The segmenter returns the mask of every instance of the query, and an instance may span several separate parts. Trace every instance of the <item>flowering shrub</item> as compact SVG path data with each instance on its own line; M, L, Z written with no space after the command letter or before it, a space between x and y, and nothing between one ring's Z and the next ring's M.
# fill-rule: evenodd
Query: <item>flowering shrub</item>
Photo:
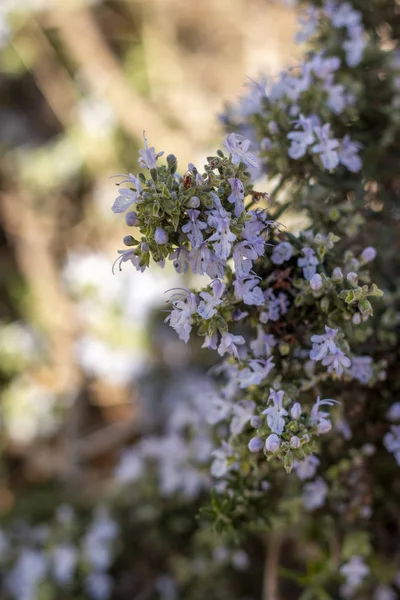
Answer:
M215 479L211 509L217 527L233 530L273 528L301 547L305 540L314 541L313 554L300 556L297 570L287 573L304 587L303 598L354 597L394 598L399 549L391 537L397 531L400 448L397 360L398 296L395 285L398 260L394 246L397 231L399 182L395 170L399 136L399 56L394 47L398 33L394 2L308 2L298 40L309 43L304 61L272 81L251 82L248 95L221 117L228 131L224 146L201 169L192 164L179 175L176 157L169 153L165 163L144 136L139 175L124 175L112 211L124 214L134 234L125 236L117 265L130 261L140 272L149 267L151 258L161 268L169 259L177 272L207 275L210 281L203 290L175 289L171 296L172 309L166 320L185 343L196 333L204 338L203 347L216 351L223 361L215 371L219 383L208 420L215 425L216 448L212 451L211 474ZM307 225L295 233L278 221L292 212L301 213ZM269 194L259 191L261 174L267 174Z

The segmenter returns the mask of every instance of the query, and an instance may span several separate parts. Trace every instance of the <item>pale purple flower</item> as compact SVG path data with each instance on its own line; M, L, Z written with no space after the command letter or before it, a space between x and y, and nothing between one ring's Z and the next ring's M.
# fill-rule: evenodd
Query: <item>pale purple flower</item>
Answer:
M317 478L316 480L305 485L303 489L302 498L304 507L308 511L312 511L323 506L325 502L326 497L328 490L328 486L322 478Z
M260 287L258 286L259 282L259 278L249 276L239 279L235 280L233 284L235 292L235 298L238 300L242 300L245 304L249 305L253 305L260 306L264 305L265 301L263 293Z
M157 227L155 231L154 238L155 241L157 245L165 245L168 241L168 235L165 230L160 227Z
M263 448L264 444L263 440L258 436L252 438L251 439L248 444L248 448L251 452L256 453L260 451Z
M362 582L364 578L368 575L370 571L364 560L361 556L356 555L351 557L349 561L341 566L339 570L341 575L343 575L346 579L346 584L351 588L355 588L359 586Z
M336 168L339 163L339 158L336 150L339 146L338 140L329 137L330 133L330 124L326 123L321 127L314 127L314 131L319 139L319 143L315 144L311 149L312 153L317 153L319 154L324 167L329 170Z
M208 238L208 242L214 242L214 251L217 257L225 261L230 255L232 244L236 239L236 235L230 231L230 215L223 209L212 211L208 219L208 224L217 231Z
M173 252L169 255L169 259L173 261L173 265L177 273L187 273L189 264L188 258L189 254L188 250L184 247L179 247Z
M389 420L394 422L399 421L400 421L400 402L395 402L390 408L386 415Z
M104 572L93 572L88 575L84 581L84 585L89 597L94 600L107 600L111 597L113 582L111 576Z
M209 277L213 279L217 278L222 279L225 275L225 271L226 261L223 260L217 257L213 251L210 251L208 260L206 268L206 272Z
M319 17L319 11L314 7L308 7L304 12L299 18L298 22L300 26L299 30L296 35L295 39L296 43L303 43L308 41L314 34L317 28Z
M271 334L267 334L264 330L261 325L257 325L257 338L250 343L250 347L255 357L268 357L272 354L272 350L277 344L275 337Z
M302 128L302 131L291 131L287 136L290 141L291 139L291 145L288 151L289 158L298 159L304 156L307 150L308 146L314 143L315 139L313 131L313 119L304 117L302 114L295 124L296 129Z
M315 361L319 361L326 357L328 353L330 354L334 353L336 349L336 345L333 340L334 340L339 330L325 326L326 333L321 335L314 335L310 338L313 345L310 354L310 358Z
M309 479L313 478L316 473L317 468L321 461L314 455L308 455L302 462L295 461L293 465L294 470L299 479L303 481Z
M247 366L238 373L238 380L241 389L247 388L251 385L258 385L267 377L270 372L274 367L273 359L271 356L268 360L254 359L250 359L247 364Z
M367 384L373 376L373 372L372 365L373 362L371 356L355 356L352 357L351 366L347 371L350 376L364 384Z
M317 435L321 435L330 431L332 427L329 417L330 417L329 413L320 409L321 406L332 406L338 402L336 400L328 399L321 400L319 396L318 396L316 401L312 408L310 418L311 416L311 423L317 427Z
M140 263L141 257L135 254L135 249L129 249L127 250L118 250L119 255L113 264L112 269L113 274L114 270L116 264L118 264L119 270L122 271L122 263L130 261L135 268L139 271L143 272L146 268L145 266L141 266Z
M116 198L112 207L112 211L115 213L122 213L126 211L132 204L138 200L140 193L140 187L139 191L126 188L119 188L118 193L119 191L119 196ZM138 184L140 185L140 180Z
M232 133L227 136L225 144L232 156L232 163L236 165L242 162L248 167L253 168L258 167L258 160L255 155L249 152L248 150L251 144L250 140L245 139L243 136Z
M397 463L400 467L400 425L392 425L389 432L386 433L384 437L383 442L386 448L389 452L393 453Z
M349 67L355 67L359 65L362 59L364 50L367 44L365 37L365 33L363 27L360 25L355 25L348 29L349 38L343 42L343 48L345 52L346 62Z
M357 172L361 170L362 166L362 162L358 154L361 148L361 144L356 142L351 141L350 137L347 134L342 140L338 152L339 162L346 167L349 171L353 172Z
M319 291L322 287L323 283L322 278L317 272L316 274L314 274L310 281L310 286L313 291Z
M269 452L274 453L279 449L280 445L280 440L278 436L274 433L268 436L265 442L265 451Z
M78 553L77 549L74 545L67 543L61 543L52 548L51 559L51 566L54 577L59 584L63 586L69 584L73 578L75 569L78 559Z
M234 213L238 219L245 209L244 204L244 188L243 184L241 180L237 178L229 178L228 181L231 186L231 193L228 199L229 202L235 204Z
M203 237L202 230L207 229L207 224L203 222L198 220L199 214L200 216L200 211L194 209L190 209L187 211L190 221L182 226L182 231L187 234L187 236L192 245L193 248L199 248L203 242Z
M293 254L293 246L288 242L281 242L274 247L272 252L271 259L272 262L277 265L280 265L290 260Z
M310 280L316 272L316 267L319 263L318 258L317 258L313 249L309 247L305 247L301 250L304 256L297 259L297 264L303 271L303 275L306 280Z
M328 106L333 113L337 115L341 114L348 104L352 102L352 97L347 93L344 85L340 84L334 84L329 80L325 83L324 88L328 94L327 103Z
M190 334L192 327L192 318L197 309L196 297L188 290L183 290L172 299L173 309L164 322L169 322L170 326L176 331L180 339L182 339L186 344L189 340Z
M234 245L232 255L234 261L236 273L238 277L242 277L248 275L251 270L253 265L252 261L257 258L257 254L254 248L248 241L244 240Z
M147 140L145 136L145 132L143 132L144 146L144 150L139 150L140 157L138 160L140 167L148 169L157 169L156 159L161 156L165 153L163 152L156 153L154 147L148 147Z
M221 447L217 449L212 452L213 460L210 471L212 476L216 478L221 478L225 476L228 472L236 467L236 464L232 460L232 456L235 454L232 448L227 442L223 441Z
M201 292L199 296L203 299L199 304L198 309L198 313L202 318L208 320L217 313L216 307L222 303L222 297L224 293L226 286L220 280L216 279L210 285L211 289L212 287L213 294L206 292Z
M218 350L219 355L222 356L226 353L232 355L239 360L239 355L236 345L244 345L245 341L243 337L231 334L227 332L224 332L221 337L221 341Z
M219 334L215 333L211 336L207 335L205 337L204 343L202 344L202 348L206 348L214 350L217 350L218 342L218 335Z
M255 405L254 401L244 401L233 404L232 409L232 419L230 425L230 432L232 435L236 435L240 434L243 430L245 426L250 420L254 413Z
M348 369L351 365L351 360L345 355L343 351L336 347L336 349L330 354L324 357L322 361L322 366L328 366L327 372L335 372L340 377L343 373L344 369Z
M269 397L268 402L272 401L273 406L266 409L261 413L267 415L267 422L272 432L281 435L284 429L285 425L285 420L283 417L288 415L288 412L283 407L283 403L284 391L276 391L271 388Z
M189 253L188 258L191 268L192 272L195 274L200 274L202 275L206 273L209 265L210 257L211 252L210 251L206 244L203 244L197 248L195 248Z
M335 28L346 27L346 28L355 26L361 24L361 13L355 10L349 2L339 2L339 4L330 1L326 3L325 7L325 11L327 15L331 20L332 24Z
M323 80L327 80L331 81L333 74L340 66L341 62L339 58L335 56L325 57L322 52L315 54L307 64L307 67L313 71L317 77Z

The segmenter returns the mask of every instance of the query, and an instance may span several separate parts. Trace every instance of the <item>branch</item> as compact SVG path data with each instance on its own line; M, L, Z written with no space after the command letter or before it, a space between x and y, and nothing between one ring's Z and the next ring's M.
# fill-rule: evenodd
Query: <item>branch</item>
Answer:
M268 539L267 549L264 570L262 600L279 600L279 588L278 573L280 552L282 547L283 539L281 535L275 532L270 535Z

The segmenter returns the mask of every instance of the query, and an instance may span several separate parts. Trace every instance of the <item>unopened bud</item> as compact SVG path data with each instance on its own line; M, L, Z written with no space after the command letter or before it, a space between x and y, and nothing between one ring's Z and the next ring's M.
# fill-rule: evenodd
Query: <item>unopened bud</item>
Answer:
M349 272L346 277L348 282L353 286L357 286L358 282L358 277L356 273L354 272Z
M275 434L272 434L266 439L265 444L265 451L274 453L279 449L280 445L280 441L279 437Z
M262 439L261 438L257 436L258 437L254 437L249 441L248 445L248 449L252 452L256 453L260 451L263 447L264 444Z
M310 281L310 286L313 291L319 291L322 287L323 283L322 278L317 272L316 274L314 274Z
M262 419L258 416L252 416L250 420L250 425L254 428L256 429L260 427L262 423Z
M361 255L362 260L366 263L373 261L375 258L377 253L375 249L375 248L371 247L371 246L364 249Z
M298 436L292 436L290 440L290 445L292 448L297 449L300 447L301 443L301 442Z
M331 277L332 281L337 282L339 282L343 280L343 274L340 268L339 267L335 267L333 271Z
M164 229L157 227L155 232L154 239L157 245L163 245L167 243L168 241L168 236Z
M291 418L297 420L301 417L302 409L301 404L297 402L292 406L290 413L291 417Z
M166 159L168 167L172 174L176 172L177 166L177 159L175 155L171 154L169 154Z
M137 214L133 211L129 212L125 215L126 224L131 227L134 227L138 225L139 224L139 220Z
M124 245L128 246L132 246L135 244L135 240L134 239L131 235L128 235L124 237L123 240Z

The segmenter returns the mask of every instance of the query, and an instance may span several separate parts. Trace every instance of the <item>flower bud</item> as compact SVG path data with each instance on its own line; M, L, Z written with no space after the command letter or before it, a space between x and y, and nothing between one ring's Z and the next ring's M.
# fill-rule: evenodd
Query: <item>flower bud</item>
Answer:
M177 159L175 155L171 154L169 154L166 159L168 167L171 172L171 173L175 173L177 168Z
M373 261L375 258L377 253L374 247L368 246L370 247L365 248L362 253L361 256L362 260L366 263Z
M290 413L291 417L291 418L297 420L301 417L302 409L301 404L297 402L292 406Z
M161 228L157 226L154 237L155 242L159 245L163 245L167 243L168 241L168 236L166 232Z
M323 282L321 276L317 273L315 274L314 274L310 281L310 286L313 291L318 291L322 288Z
M353 286L357 286L358 282L358 277L356 273L354 272L349 272L346 277L348 282Z
M193 196L190 200L188 204L189 204L190 208L191 208L195 209L199 207L200 203L200 201L198 197L197 196Z
M358 325L361 323L361 316L358 312L353 315L352 320L353 324Z
M260 427L262 423L262 419L258 416L252 416L250 420L250 425L254 428L256 429Z
M292 436L290 440L290 445L292 448L297 449L300 447L301 443L301 442L298 436Z
M338 282L342 281L343 277L343 274L340 268L339 267L335 267L333 271L331 277L332 281L337 282Z
M134 227L138 225L139 224L139 220L137 214L133 211L129 212L125 215L126 224L131 227Z
M135 244L135 240L134 239L131 235L128 235L124 237L123 240L124 245L128 246L132 246Z
M280 445L280 441L279 437L275 434L272 434L266 439L265 444L265 451L274 453L279 449Z
M251 452L256 453L260 451L263 447L263 441L258 435L257 437L253 437L249 442L248 444L248 448Z
M317 428L317 435L319 435L327 433L332 429L332 425L330 421L323 419L322 419L318 425Z

